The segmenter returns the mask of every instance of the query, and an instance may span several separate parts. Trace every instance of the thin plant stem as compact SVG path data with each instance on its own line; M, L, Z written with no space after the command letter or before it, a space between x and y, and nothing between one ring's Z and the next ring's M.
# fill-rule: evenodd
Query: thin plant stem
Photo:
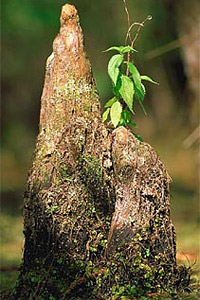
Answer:
M127 5L126 0L122 0L124 4L124 8L127 15L127 25L129 29L130 26L130 16ZM128 40L125 40L125 46L127 41Z
M125 46L127 46L128 42L128 38L130 41L131 47L133 47L135 42L138 37L141 30L147 20L151 20L152 18L152 16L150 15L147 16L144 21L140 23L136 22L135 22L131 24L130 21L130 16L128 8L126 1L127 0L122 0L124 5L124 7L127 17L127 22L128 28L125 40ZM133 39L132 39L131 35L131 31L136 24L138 27L135 35ZM127 62L130 62L131 58L131 52L127 52ZM126 74L127 76L129 75L129 71L128 66L127 64L126 70Z
M147 20L151 20L152 18L152 16L150 15L148 15L143 22L138 24L138 28L136 32L135 36L131 43L132 48L134 44L139 35L139 34L141 30L143 26L144 28L144 25Z
M127 45L127 41L129 37L131 43L132 43L131 32L131 31L133 27L133 26L137 25L144 26L140 24L142 23L135 22L131 24L128 29L125 41L125 45Z
M128 8L126 1L127 0L122 0L124 4L124 8L127 15L127 23L128 27L127 34L125 40L125 46L127 45L128 37L129 37L131 43L131 37L129 28L131 27L130 18L130 16ZM130 61L130 52L127 52L127 61ZM127 77L129 74L129 70L127 66L126 68L126 73Z

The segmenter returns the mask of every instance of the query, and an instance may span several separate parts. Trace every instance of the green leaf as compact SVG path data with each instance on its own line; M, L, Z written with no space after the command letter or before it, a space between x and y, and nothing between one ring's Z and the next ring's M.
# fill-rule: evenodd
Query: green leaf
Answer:
M121 126L126 126L126 125L123 118L121 118L119 124Z
M148 76L144 75L142 75L141 78L141 80L149 81L149 82L159 85L159 83L158 83L153 80Z
M105 112L104 112L102 116L102 120L104 123L107 119L110 111L110 108L107 108Z
M135 127L137 127L137 123L136 122L132 122L132 120L128 125Z
M129 62L127 62L128 67L133 77L134 82L138 90L139 89L140 91L141 87L141 79L139 71L137 69L133 63Z
M120 296L125 290L125 287L124 286L120 286L119 288L119 292Z
M142 101L143 102L145 94L144 93L144 92L142 88L140 89L137 88L135 84L134 83L135 95L135 96L138 101Z
M128 125L131 121L131 112L128 110L123 110L121 116L121 117L123 121L124 125Z
M134 113L133 108L133 102L134 88L132 80L127 76L126 75L122 75L121 78L121 86L119 91L123 99L132 113Z
M124 126L129 125L135 127L137 127L137 124L136 123L131 121L131 117L132 115L130 111L126 109L124 111L123 109L121 116L120 125Z
M141 82L141 78L139 72L135 66L130 62L128 62L128 67L133 77L134 81L135 96L137 100L138 100L141 107L145 115L147 115L145 108L142 102L144 101L145 92L145 88L143 84Z
M130 46L113 46L109 48L102 52L106 52L114 50L118 51L121 55L122 54L129 52L138 52L137 50Z
M129 52L139 52L137 50L130 46L126 46L121 48L121 53L123 54Z
M108 64L108 73L114 84L118 83L117 82L118 77L119 73L119 67L121 64L123 60L123 56L121 54L117 54L117 55L112 56Z
M40 278L36 276L32 276L31 279L32 282L37 283L39 282Z
M110 107L116 102L117 98L115 97L113 97L113 98L106 102L106 104L104 106L105 108Z
M120 98L121 97L120 93L121 83L122 85L121 78L121 74L120 72L117 80L117 81L115 85L113 85L113 92L116 97L116 98Z
M113 46L109 48L102 52L106 52L110 51L115 50L121 53L121 48L122 50L123 46Z
M110 114L111 118L111 121L115 128L117 126L119 122L121 117L122 107L119 101L118 101L114 103L111 108Z
M144 91L143 88L139 89L137 89L136 85L134 85L135 91L135 98L138 100L141 107L145 115L147 115L147 113L143 104L145 93L144 95Z
M142 137L134 133L133 134L139 141L143 142L143 141Z
M141 82L141 85L144 95L146 94L146 91L145 87Z

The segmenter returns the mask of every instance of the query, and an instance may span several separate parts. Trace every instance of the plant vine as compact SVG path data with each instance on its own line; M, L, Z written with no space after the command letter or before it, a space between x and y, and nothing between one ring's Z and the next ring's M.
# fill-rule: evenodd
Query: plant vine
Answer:
M128 8L126 2L126 0L122 0L124 4L125 11L127 15L127 21L128 27L126 36L125 41L125 46L112 46L103 52L113 51L117 51L119 53L112 56L109 61L108 66L108 74L112 81L112 85L113 97L107 101L104 107L105 109L102 118L104 122L110 117L112 123L114 127L121 126L130 126L135 127L137 126L136 122L132 122L132 118L135 113L134 108L134 104L135 100L138 101L145 115L146 113L144 102L146 91L143 81L148 81L155 84L159 84L146 75L141 75L139 71L134 62L134 58L133 56L135 52L138 52L134 47L136 41L139 35L141 30L146 22L147 21L152 19L152 16L148 15L141 23L136 22L132 23L130 21L130 16ZM131 33L134 26L137 26L136 32L133 38ZM134 134L137 138L142 139L135 134Z

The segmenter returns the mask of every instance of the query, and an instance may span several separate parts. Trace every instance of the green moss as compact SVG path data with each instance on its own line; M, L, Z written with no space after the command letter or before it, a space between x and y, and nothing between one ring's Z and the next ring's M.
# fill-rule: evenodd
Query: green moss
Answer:
M28 293L24 295L24 299L33 299L33 295L38 286L42 287L39 292L37 299L46 299L47 295L53 299L58 299L65 294L66 299L89 299L97 299L100 294L103 295L103 299L148 299L147 295L156 293L157 294L163 295L163 289L161 285L159 285L159 277L163 278L164 267L158 270L154 268L139 254L134 260L128 262L128 256L120 250L112 260L108 260L103 262L99 265L96 260L91 257L90 259L77 259L75 260L67 259L65 254L53 258L52 263L47 268L45 260L36 260L31 269L22 276L20 284L25 286L24 290ZM169 285L165 285L164 287L168 294L174 294L174 289ZM90 250L92 255L97 252L92 250L90 245ZM97 232L93 232L95 238L98 236ZM129 269L129 275L127 272L127 265ZM48 291L54 291L50 294ZM83 294L85 298L82 298Z
M67 165L65 164L61 164L59 167L59 173L57 178L62 181L62 180L70 182L74 181L73 180L73 179L68 169L69 169Z
M80 157L79 158L79 165L80 165L86 170L87 174L88 175L90 176L92 180L99 180L101 175L101 168L99 158L98 160L95 156L89 155L84 155Z

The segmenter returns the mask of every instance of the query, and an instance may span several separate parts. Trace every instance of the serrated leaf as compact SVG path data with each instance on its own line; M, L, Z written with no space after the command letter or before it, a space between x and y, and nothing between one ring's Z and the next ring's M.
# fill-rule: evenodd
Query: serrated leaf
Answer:
M129 62L127 62L127 64L131 74L132 74L134 82L137 88L137 89L141 89L141 79L140 74L136 67L133 63Z
M148 76L144 75L142 75L141 78L141 80L149 81L149 82L159 85L159 83L158 83L153 80Z
M113 98L106 102L107 103L103 106L106 108L110 107L116 102L117 98L115 97L113 97Z
M119 74L120 70L119 72L119 67L121 64L123 60L123 56L121 54L117 54L117 55L112 56L108 64L108 73L114 84L116 85Z
M133 108L133 102L134 88L132 80L127 76L126 75L122 75L121 78L121 86L119 91L123 99L132 113L134 113Z
M117 126L119 122L121 117L122 107L119 101L115 102L112 106L110 111L111 121L115 128Z
M110 111L110 108L107 108L105 112L104 112L102 116L102 120L104 123L107 119Z

